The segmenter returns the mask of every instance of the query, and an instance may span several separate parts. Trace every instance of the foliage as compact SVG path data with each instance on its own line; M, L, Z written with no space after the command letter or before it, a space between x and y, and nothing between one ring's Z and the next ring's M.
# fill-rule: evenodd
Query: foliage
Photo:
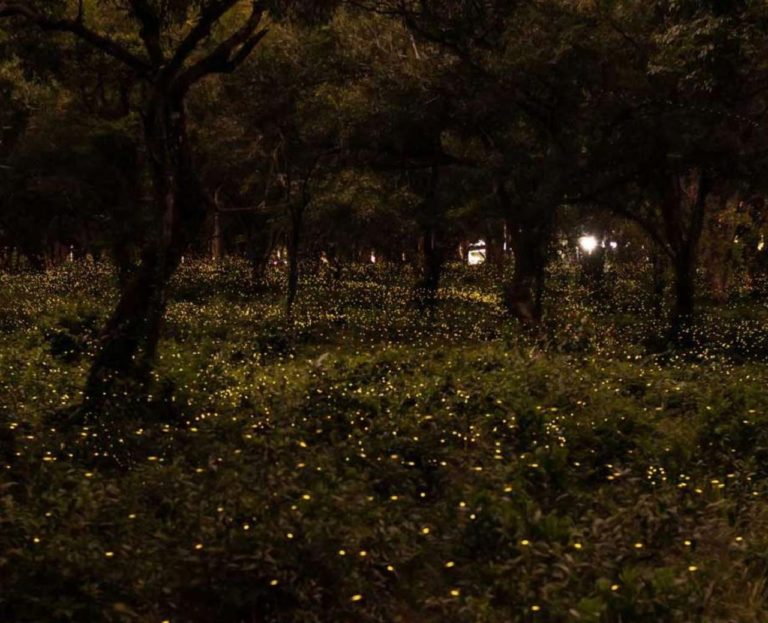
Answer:
M729 342L710 333L698 356L650 358L628 329L584 302L572 282L553 294L563 307L547 350L500 322L499 304L488 289L488 278L453 269L432 322L410 308L408 273L393 281L390 268L358 267L341 282L319 274L309 280L292 326L285 324L276 302L247 295L248 267L232 261L224 268L191 262L177 275L167 321L157 375L176 389L165 412L133 404L133 418L126 424L68 428L52 414L76 401L86 360L62 355L53 336L64 335L85 354L94 347L93 328L108 306L96 293L110 291L111 273L98 265L73 264L43 275L2 276L4 336L0 350L0 414L4 468L0 474L0 619L18 621L532 621L760 621L766 616L762 593L766 570L765 371L762 355L735 361L721 346ZM711 325L743 332L745 324L720 314ZM102 454L123 456L119 467ZM565 345L581 333L578 348Z

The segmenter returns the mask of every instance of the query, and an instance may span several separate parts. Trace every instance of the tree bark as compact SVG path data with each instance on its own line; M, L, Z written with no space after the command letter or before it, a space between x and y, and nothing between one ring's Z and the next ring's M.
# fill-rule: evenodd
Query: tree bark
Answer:
M268 266L278 238L278 233L276 228L270 226L267 232L263 232L264 226L256 235L251 237L250 247L251 269L251 277L253 285L258 288L266 286L266 277Z
M487 224L486 231L486 264L488 269L495 270L500 277L503 273L504 268L505 252L504 247L506 232L506 228L496 221L493 221Z
M693 325L695 312L695 278L698 256L698 249L703 230L707 201L711 188L711 181L706 171L693 171L686 177L671 178L675 181L668 185L669 190L662 205L674 276L673 292L674 300L670 322L670 338L676 344L683 347L689 347L693 344L691 330Z
M538 325L542 319L543 307L542 300L547 247L549 242L549 228L540 224L522 223L510 227L510 237L514 260L513 277L503 286L504 303L507 311L525 325L532 326Z
M673 263L674 275L674 303L672 311L670 332L672 340L678 345L689 346L693 343L691 332L694 318L695 306L695 262L689 249L688 252L684 252L674 259Z
M145 82L148 96L142 113L147 151L152 173L157 217L162 216L162 228L158 228L157 237L144 247L140 266L121 294L120 300L101 337L100 348L88 376L84 399L85 407L92 407L115 394L115 380L138 381L137 398L146 398L148 374L156 349L168 281L179 263L183 252L191 237L198 233L204 221L206 199L193 166L187 133L184 100L190 88L206 76L231 72L244 62L269 30L260 26L265 9L261 2L252 2L249 16L239 22L239 26L209 52L188 62L222 17L235 7L237 0L212 0L202 4L196 21L169 56L163 48L162 20L150 3L134 0L130 4L130 11L140 25L138 33L144 44L146 55L124 46L122 42L92 29L86 23L82 1L76 18L52 18L29 3L0 0L0 18L17 18L36 25L44 31L68 33L120 62L137 78Z
M214 209L212 217L212 227L211 254L212 260L216 263L220 263L223 255L223 234L221 220L221 213L217 205Z
M417 284L417 303L420 309L433 309L436 304L445 256L444 250L433 227L428 226L424 228L421 241L422 255L421 278Z
M160 327L165 308L168 282L181 261L181 257L190 240L199 233L205 220L207 200L194 170L186 125L186 114L182 100L158 93L152 97L144 112L144 127L151 168L156 212L162 216L162 224L155 236L143 249L139 266L129 278L120 296L119 301L101 336L99 349L88 375L83 402L88 409L96 408L113 399L123 400L123 393L117 383L128 383L132 396L143 402L148 394L151 370L160 334Z
M535 328L541 323L543 312L543 296L547 255L553 228L555 211L544 205L533 204L524 206L514 203L502 179L496 183L495 191L506 221L506 231L514 259L512 277L502 286L503 302L508 313L519 320L524 326Z
M420 277L415 287L415 300L418 308L433 311L436 304L445 257L444 241L440 238L444 236L443 215L439 206L437 193L440 175L439 168L432 167L425 182L423 203L421 210L421 232L419 242Z

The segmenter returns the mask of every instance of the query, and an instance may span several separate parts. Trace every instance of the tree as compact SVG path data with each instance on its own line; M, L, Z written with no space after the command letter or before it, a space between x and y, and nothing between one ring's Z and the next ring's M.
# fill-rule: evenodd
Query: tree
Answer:
M574 178L581 165L581 139L576 121L583 110L585 88L598 67L586 39L592 36L589 19L578 3L554 1L543 3L520 3L497 1L478 3L467 0L403 2L395 1L367 5L370 10L400 18L420 44L439 50L444 59L440 62L445 89L442 94L449 103L448 121L440 131L440 143L453 164L486 172L486 193L494 192L498 202L489 211L489 217L504 218L515 262L511 276L502 286L504 302L509 313L528 325L538 325L542 316L542 292L557 210L575 193Z
M119 301L102 334L100 347L90 371L85 390L85 405L93 409L116 394L115 380L134 380L140 396L146 395L149 374L155 355L165 303L167 284L180 261L183 251L199 230L205 218L207 199L195 167L188 131L186 100L191 87L209 75L232 72L244 61L268 32L261 24L266 6L254 0L246 11L238 0L218 0L207 2L156 3L149 0L126 0L121 6L133 20L131 38L142 43L142 52L117 38L100 32L87 24L83 2L77 2L75 17L65 17L55 11L45 10L35 3L0 1L0 17L11 19L11 25L33 25L49 33L67 33L87 43L125 66L142 86L140 106L145 144L152 180L156 230L142 251L140 265L122 290ZM212 31L228 14L236 23L235 30L214 44L210 44ZM192 11L196 11L196 20L191 27L183 28ZM174 36L183 29L182 37Z
M604 200L610 209L640 224L670 262L674 278L670 336L674 342L688 344L695 311L695 280L704 225L711 212L722 208L753 179L764 164L762 141L756 120L764 115L767 77L761 60L766 48L761 25L765 9L756 3L715 4L690 2L672 3L659 2L643 5L616 3L609 12L595 14L602 29L601 45L606 61L602 80L592 91L593 128L587 150L594 171L621 182Z

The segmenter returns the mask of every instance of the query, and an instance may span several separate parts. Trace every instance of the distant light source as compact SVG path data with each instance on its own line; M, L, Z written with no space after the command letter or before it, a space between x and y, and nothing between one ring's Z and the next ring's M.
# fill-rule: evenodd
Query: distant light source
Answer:
M370 259L371 263L376 263L377 259L375 253L376 252L371 252Z
M618 245L619 244L615 241L611 241L609 244L611 249L616 249Z
M590 254L596 249L598 245L598 241L596 237L591 235L584 235L586 236L581 236L578 240L579 245L584 252Z
M758 243L757 248L758 251L762 251L765 247L765 240L763 235L761 233L760 239Z
M468 264L473 266L483 264L486 260L486 246L484 240L480 240L472 245L468 248L467 259Z

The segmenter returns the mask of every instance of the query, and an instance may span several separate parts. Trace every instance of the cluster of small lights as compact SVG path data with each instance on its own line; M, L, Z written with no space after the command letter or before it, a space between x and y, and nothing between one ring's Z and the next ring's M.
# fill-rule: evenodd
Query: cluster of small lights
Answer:
M694 358L672 355L663 363L645 357L632 339L619 349L624 333L607 331L585 354L560 356L567 368L550 369L546 354L523 342L531 355L524 359L499 334L501 311L493 290L455 280L440 295L452 303L428 323L412 309L410 289L398 283L351 281L345 294L330 297L326 281L308 279L295 321L286 326L276 301L243 301L218 283L219 272L187 262L178 279L210 280L223 295L206 302L172 301L156 377L174 379L174 421L135 421L111 428L90 421L67 433L43 419L47 412L76 403L94 337L83 337L83 357L69 362L52 356L32 319L40 301L19 305L13 343L26 344L19 353L0 346L0 398L11 414L5 427L14 437L14 458L3 465L11 477L20 463L81 493L87 508L45 507L44 497L28 501L37 520L24 526L24 545L56 557L62 536L87 526L98 545L87 565L127 569L146 556L178 566L183 558L194 569L232 549L243 555L267 540L273 548L259 582L271 591L298 591L309 583L294 561L316 546L348 581L341 594L348 608L372 608L382 592L430 576L435 598L458 604L477 596L477 573L486 563L460 549L465 538L488 539L509 556L542 562L557 554L581 571L597 556L645 562L658 550L662 536L637 522L630 503L620 543L592 528L592 517L577 506L559 509L574 520L563 533L537 525L494 528L500 516L522 516L525 505L545 506L544 495L557 488L556 473L574 489L606 506L614 496L681 501L705 515L728 495L762 499L762 483L734 461L706 467L679 458L682 446L700 441L673 423L696 412L708 422L723 410L721 396L708 389L704 374L717 374L733 386L760 386L765 372L754 366L739 366L711 343ZM712 568L694 520L680 519L676 570L693 583ZM48 275L39 282L14 281L11 287L42 297L50 307L64 306L72 293ZM193 500L196 515L187 518L186 529L169 531L161 517L183 513L163 507L162 500ZM732 422L739 434L752 432L767 405L755 394ZM743 524L724 533L735 557L747 548L748 536ZM521 608L545 621L549 606L542 595L531 595ZM126 449L129 476L109 470L107 458ZM630 443L651 426L659 441L651 448ZM619 599L623 583L618 563L607 586ZM96 529L105 513L112 519L108 530ZM580 301L565 301L564 307L583 313ZM62 281L71 287L76 273L70 268ZM81 280L105 280L96 269ZM619 446L607 452L602 436ZM422 569L412 561L418 555L427 561ZM278 323L277 336L267 331L271 323ZM330 532L319 537L317 525Z

